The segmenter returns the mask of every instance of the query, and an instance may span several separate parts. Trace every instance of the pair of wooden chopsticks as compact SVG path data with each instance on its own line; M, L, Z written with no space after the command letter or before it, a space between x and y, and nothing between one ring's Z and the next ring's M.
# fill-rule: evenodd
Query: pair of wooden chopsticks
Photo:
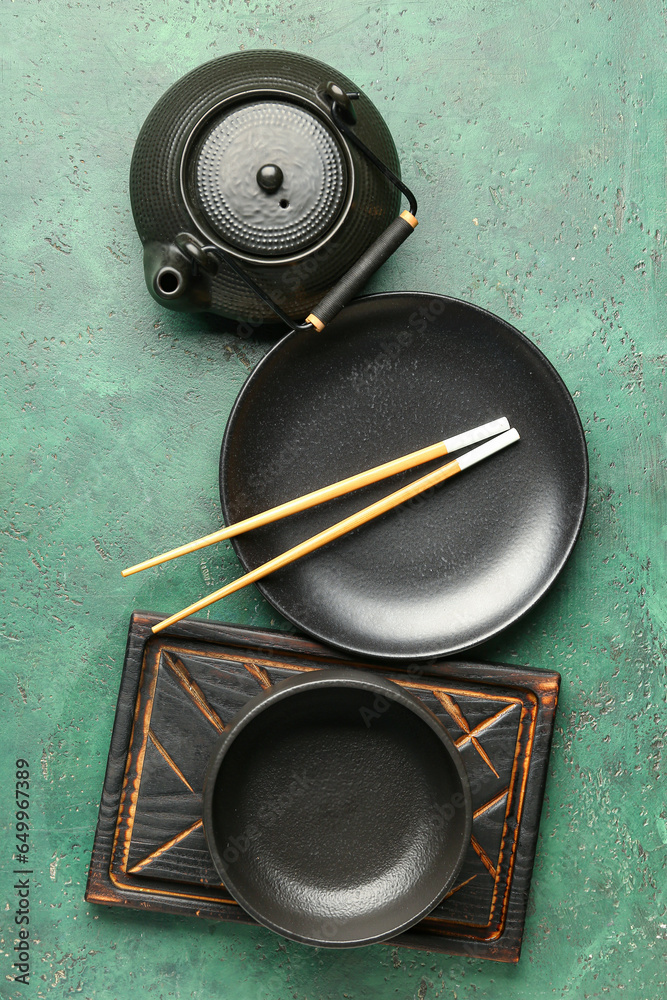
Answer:
M127 576L287 516L431 460L480 442L486 442L462 456L322 531L153 627L152 631L156 633L328 543L508 446L519 439L519 435L503 417L300 497L123 570L122 575Z

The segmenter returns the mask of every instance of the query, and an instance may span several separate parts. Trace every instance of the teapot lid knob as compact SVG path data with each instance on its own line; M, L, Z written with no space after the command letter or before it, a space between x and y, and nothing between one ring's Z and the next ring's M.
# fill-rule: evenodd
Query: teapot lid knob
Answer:
M281 169L278 165L272 163L268 163L260 167L256 175L256 179L259 186L265 191L269 193L274 193L280 188L283 182L283 173Z

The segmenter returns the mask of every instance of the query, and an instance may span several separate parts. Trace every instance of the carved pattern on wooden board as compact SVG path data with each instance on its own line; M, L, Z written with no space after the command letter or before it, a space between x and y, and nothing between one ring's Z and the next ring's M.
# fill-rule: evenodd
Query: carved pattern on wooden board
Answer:
M285 635L195 622L152 638L146 631L147 616L134 615L131 629L144 635L141 650L128 643L125 673L135 675L135 699L112 838L106 853L106 880L115 892L102 892L95 875L97 854L104 850L102 826L109 827L109 818L101 812L86 898L181 912L249 920L221 883L206 846L201 817L203 783L209 755L228 723L249 699L288 675L340 663L343 657L314 643ZM357 664L381 672L419 698L442 720L463 756L473 789L473 827L469 848L456 886L435 910L414 929L393 942L450 951L463 951L509 961L518 959L543 784L559 679L554 673L443 661L412 674L376 664ZM521 822L528 796L531 814L530 823ZM535 756L535 736L541 744Z

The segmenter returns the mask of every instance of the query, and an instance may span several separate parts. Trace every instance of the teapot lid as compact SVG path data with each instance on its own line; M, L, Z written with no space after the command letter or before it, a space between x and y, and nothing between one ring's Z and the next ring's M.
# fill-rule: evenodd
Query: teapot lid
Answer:
M321 117L301 104L275 99L259 99L232 106L205 126L192 146L186 169L191 205L199 222L226 245L252 257L283 258L298 254L322 240L335 224L345 207L349 184L349 169L346 155L338 139Z

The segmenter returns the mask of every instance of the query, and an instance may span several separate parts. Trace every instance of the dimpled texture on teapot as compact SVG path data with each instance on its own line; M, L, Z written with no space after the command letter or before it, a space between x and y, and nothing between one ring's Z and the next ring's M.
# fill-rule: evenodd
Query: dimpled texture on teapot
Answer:
M296 105L274 101L261 101L235 108L214 124L202 142L196 164L196 189L201 208L221 238L244 251L261 255L290 255L311 245L323 236L339 216L347 189L346 171L342 153L332 133L315 115ZM257 179L258 171L266 164L278 164L283 176L281 185L272 192L265 191Z

